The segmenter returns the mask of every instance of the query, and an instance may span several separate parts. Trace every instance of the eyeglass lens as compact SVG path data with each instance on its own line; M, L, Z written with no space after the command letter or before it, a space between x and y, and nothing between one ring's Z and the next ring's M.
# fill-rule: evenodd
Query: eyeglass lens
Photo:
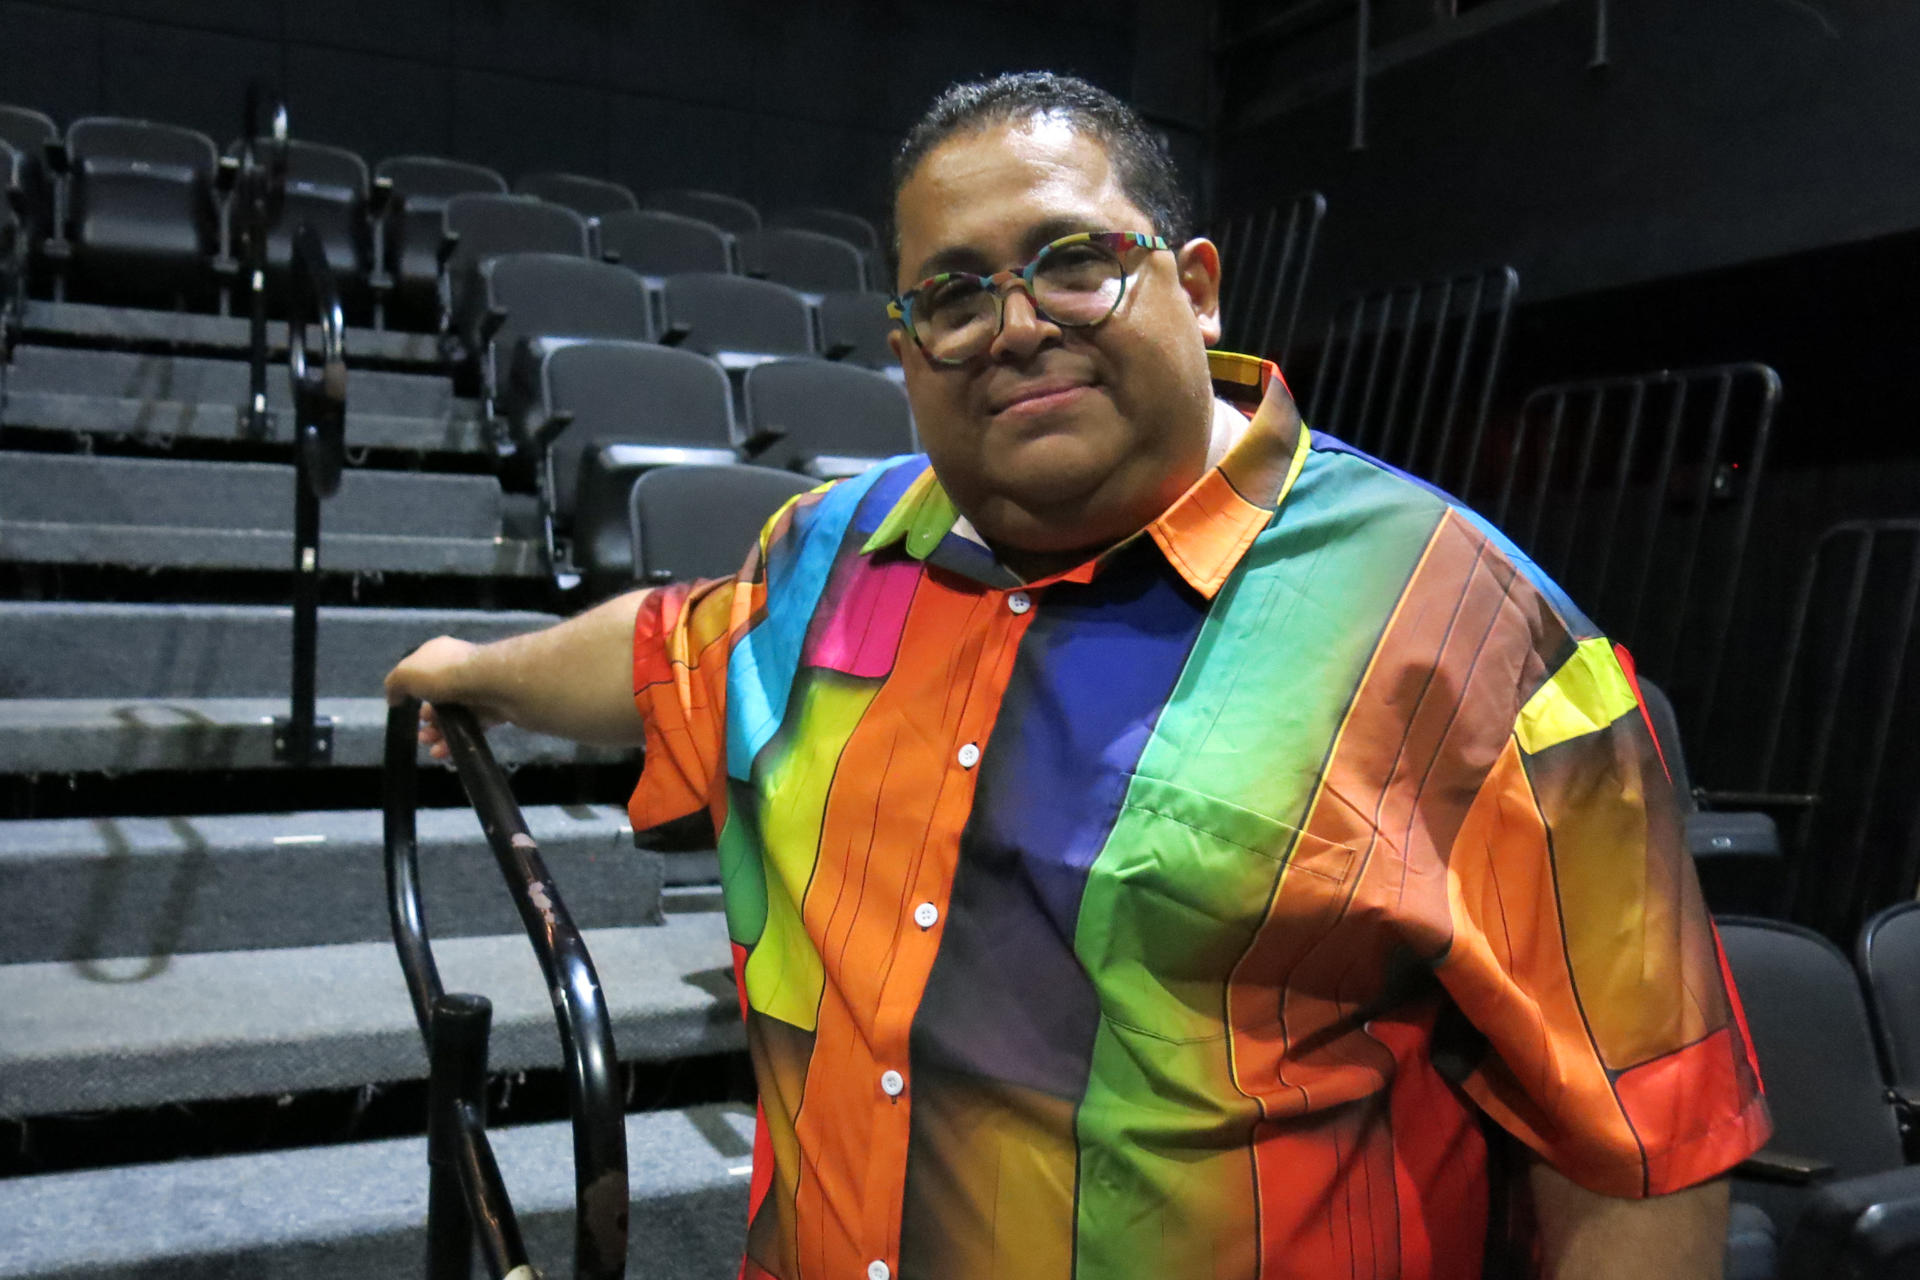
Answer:
M1084 242L1044 250L1032 267L1032 301L1045 318L1064 327L1083 327L1100 323L1114 311L1122 295L1126 276L1120 259L1102 245ZM914 330L929 355L937 359L960 360L986 349L1000 329L1005 297L1017 284L991 289L980 278L967 276L941 282L921 296L915 309Z

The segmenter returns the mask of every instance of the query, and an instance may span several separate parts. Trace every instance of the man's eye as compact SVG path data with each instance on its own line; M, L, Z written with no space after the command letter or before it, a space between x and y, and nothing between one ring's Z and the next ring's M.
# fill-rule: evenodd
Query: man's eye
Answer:
M933 288L924 298L928 311L933 312L954 308L966 308L982 293L981 285L975 280L955 280L945 282Z

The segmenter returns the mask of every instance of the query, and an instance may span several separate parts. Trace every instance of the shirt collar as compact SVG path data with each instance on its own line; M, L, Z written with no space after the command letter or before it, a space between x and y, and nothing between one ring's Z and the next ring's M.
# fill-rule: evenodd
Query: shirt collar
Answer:
M1310 439L1281 373L1272 362L1234 353L1208 352L1215 394L1247 419L1237 424L1217 402L1207 470L1195 484L1140 533L1152 539L1169 562L1196 591L1209 600L1218 592L1286 496L1304 462ZM978 539L929 467L904 491L861 550L867 554L902 543L908 555L926 562L948 538L977 543ZM1056 577L1085 578L1116 546L1079 569Z

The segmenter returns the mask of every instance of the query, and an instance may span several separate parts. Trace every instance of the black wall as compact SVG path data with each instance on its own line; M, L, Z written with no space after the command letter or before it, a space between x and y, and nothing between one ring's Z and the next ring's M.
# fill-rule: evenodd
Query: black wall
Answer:
M1316 274L1322 295L1507 261L1521 268L1527 299L1573 294L1864 240L1920 226L1920 5L1872 0L1655 0L1613 4L1610 66L1591 72L1595 7L1591 0L1564 0L1381 72L1372 82L1367 149L1349 151L1350 100L1343 88L1288 108L1284 58L1236 57L1223 92L1235 107L1220 131L1217 174L1223 207L1246 207L1312 186L1325 191L1330 208Z
M885 210L887 160L902 128L952 78L1034 67L1076 72L1145 106L1170 128L1183 155L1198 158L1207 100L1204 5L1189 6L1177 20L1149 0L1117 5L1071 0L1036 6L992 0L839 0L801 5L770 0L77 0L63 4L0 0L0 100L36 106L62 122L93 112L184 122L224 142L237 134L245 82L257 74L285 85L296 135L355 148L370 160L406 152L444 154L493 165L509 175L546 167L610 176L640 189L692 185L734 191L765 206L825 202L877 214Z

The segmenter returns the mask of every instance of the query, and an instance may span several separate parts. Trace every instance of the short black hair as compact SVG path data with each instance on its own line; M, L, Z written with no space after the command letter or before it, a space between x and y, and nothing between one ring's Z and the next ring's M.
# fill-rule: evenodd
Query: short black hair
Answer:
M954 136L1041 116L1059 117L1101 143L1115 167L1116 176L1130 200L1149 217L1153 232L1177 247L1192 237L1191 201L1165 143L1132 108L1113 95L1077 77L1045 72L1006 73L988 80L952 84L938 96L905 137L893 161L891 227L888 243L891 268L897 276L900 253L898 206L900 192L925 156Z

